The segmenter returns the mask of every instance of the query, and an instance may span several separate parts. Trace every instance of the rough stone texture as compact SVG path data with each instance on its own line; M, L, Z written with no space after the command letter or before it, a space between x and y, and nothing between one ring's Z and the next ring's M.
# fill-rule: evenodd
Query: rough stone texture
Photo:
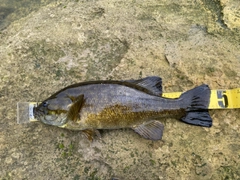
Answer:
M90 143L78 132L66 130L37 123L22 125L16 124L16 102L21 101L41 101L59 89L76 82L97 79L123 79L138 78L153 75L161 76L163 80L163 87L165 92L178 91L184 91L206 82L212 89L233 88L240 87L239 2L227 0L165 1L144 0L140 1L107 0L99 1L88 1L69 0L65 1L55 1L32 12L27 16L12 22L9 26L5 25L0 34L0 55L1 59L0 70L0 160L0 178L6 179L155 179L240 179L240 160L239 121L240 113L239 109L231 110L214 110L210 111L213 121L213 128L204 128L187 125L174 119L161 119L165 126L163 140L154 142L143 139L129 129L111 130L102 130L102 139L97 139ZM9 13L0 13L0 18L5 19ZM17 15L11 12L11 16Z
M234 28L239 29L240 27L240 2L236 0L235 1L231 0L223 0L225 1L221 1L223 8L224 6L223 10L224 19L223 17L223 19L225 23L229 28L234 29Z

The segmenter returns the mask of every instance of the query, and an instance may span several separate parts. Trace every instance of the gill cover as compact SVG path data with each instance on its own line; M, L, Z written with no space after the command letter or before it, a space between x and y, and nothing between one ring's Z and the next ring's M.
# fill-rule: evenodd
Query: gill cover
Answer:
M67 120L71 120L76 121L79 117L79 112L84 100L84 95L81 95L77 97L68 96L64 97L60 97L50 98L42 102L39 106L34 109L34 114L36 118L43 122L43 123L56 126L62 126L66 124Z

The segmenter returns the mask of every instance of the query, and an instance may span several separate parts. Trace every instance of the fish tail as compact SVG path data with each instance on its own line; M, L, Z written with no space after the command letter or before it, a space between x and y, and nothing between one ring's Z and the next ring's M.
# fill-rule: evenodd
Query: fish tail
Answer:
M208 108L209 104L211 91L208 85L203 84L203 85L197 87L184 93L180 96L180 99L182 99L184 108L186 112L186 116L181 118L181 122L182 121L189 124L201 126L206 127L211 127L212 125L212 119L209 114L208 112Z

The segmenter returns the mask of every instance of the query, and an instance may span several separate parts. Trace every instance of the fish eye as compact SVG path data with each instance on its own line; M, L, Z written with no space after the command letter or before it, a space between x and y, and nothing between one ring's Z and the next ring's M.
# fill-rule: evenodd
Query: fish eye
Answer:
M43 107L47 107L48 103L46 100L44 103L43 101Z

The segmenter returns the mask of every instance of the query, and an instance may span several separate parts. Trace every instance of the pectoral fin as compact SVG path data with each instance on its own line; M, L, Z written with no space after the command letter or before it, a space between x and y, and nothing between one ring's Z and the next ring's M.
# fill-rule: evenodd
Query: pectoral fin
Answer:
M162 123L158 121L154 120L147 122L140 125L136 127L131 128L136 132L143 137L147 139L154 140L158 140L162 139L162 138L164 127Z
M92 142L95 135L97 135L97 137L101 138L100 132L97 130L89 129L85 129L87 130L82 130L82 132L87 139Z
M70 97L73 102L73 103L70 108L68 114L68 119L73 120L71 121L76 121L81 117L79 116L80 110L84 102L84 95L82 94L77 97Z

